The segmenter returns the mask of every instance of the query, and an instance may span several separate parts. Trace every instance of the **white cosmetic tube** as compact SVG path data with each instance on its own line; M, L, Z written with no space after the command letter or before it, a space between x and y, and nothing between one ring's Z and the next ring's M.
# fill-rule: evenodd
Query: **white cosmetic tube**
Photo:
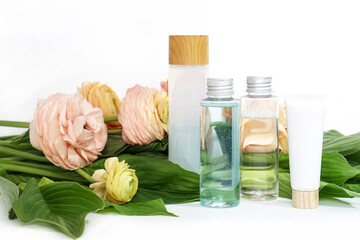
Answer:
M323 131L325 107L325 95L305 95L289 95L285 96L287 123L289 151L290 170L292 193L292 198L293 206L297 208L302 208L309 209L318 207L318 201L319 195L318 190L320 186L320 180L323 138Z
M205 98L206 86L206 79L208 75L208 65L188 66L170 65L169 70L169 127L170 131L169 140L169 160L179 165L183 168L187 170L199 173L200 165L200 103L201 99Z
M187 170L199 173L200 167L200 103L201 99L205 98L206 86L206 80L208 73L209 56L208 51L208 35L173 35L169 37L169 105L169 160L179 165L183 168Z

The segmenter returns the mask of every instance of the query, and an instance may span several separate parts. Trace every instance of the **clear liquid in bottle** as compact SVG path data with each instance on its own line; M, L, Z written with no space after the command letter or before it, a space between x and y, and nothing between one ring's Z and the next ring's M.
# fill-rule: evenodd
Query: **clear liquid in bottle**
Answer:
M240 146L241 156L240 174L241 178L241 196L246 199L255 200L275 200L278 196L278 119L276 118L261 119L247 118L241 118L240 128L241 142Z
M201 102L201 159L200 182L200 201L203 206L210 207L234 207L239 204L240 194L240 174L239 127L239 104L238 100L231 99L230 101L220 101L218 98L217 101L206 100Z

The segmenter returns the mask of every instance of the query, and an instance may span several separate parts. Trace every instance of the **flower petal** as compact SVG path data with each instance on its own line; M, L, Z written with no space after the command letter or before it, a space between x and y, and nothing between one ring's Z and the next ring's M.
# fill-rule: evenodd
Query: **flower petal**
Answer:
M103 169L98 169L100 170L96 170L92 176L92 177L94 180L99 182L100 181L106 181L107 176L107 172Z

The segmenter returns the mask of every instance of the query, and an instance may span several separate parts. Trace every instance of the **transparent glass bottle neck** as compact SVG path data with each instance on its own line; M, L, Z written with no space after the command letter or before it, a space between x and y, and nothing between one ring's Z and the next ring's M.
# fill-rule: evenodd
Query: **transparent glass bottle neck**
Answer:
M206 95L207 99L216 101L231 100L233 99L232 95L217 96L215 95Z
M254 93L248 92L247 96L253 98L264 98L271 97L273 96L271 92L258 93Z

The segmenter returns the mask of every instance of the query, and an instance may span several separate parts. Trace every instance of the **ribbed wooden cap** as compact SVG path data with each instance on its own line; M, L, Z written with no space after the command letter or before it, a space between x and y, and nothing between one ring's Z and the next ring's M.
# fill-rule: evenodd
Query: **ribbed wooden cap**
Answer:
M170 35L169 38L169 65L206 65L209 63L208 42L208 35Z
M310 191L300 191L292 189L292 206L296 208L305 209L313 209L318 207L319 203L319 192L318 190Z

